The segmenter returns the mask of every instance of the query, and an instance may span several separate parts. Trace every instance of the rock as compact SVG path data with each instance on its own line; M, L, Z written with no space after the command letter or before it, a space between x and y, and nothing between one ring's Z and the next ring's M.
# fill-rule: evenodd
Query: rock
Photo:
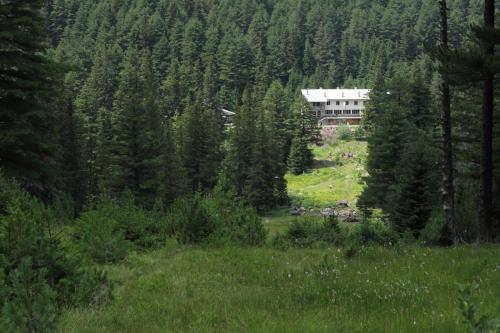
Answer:
M346 200L339 200L341 201L337 202L337 207L342 207L346 208L349 207L349 202Z
M306 209L303 207L292 207L289 211L290 215L295 216L301 216L305 214L306 213Z
M357 222L360 220L356 211L352 209L348 209L348 210L339 211L338 216L339 219L345 222L350 222L352 223Z
M335 215L335 212L333 208L326 208L322 210L321 213L322 216L331 216Z

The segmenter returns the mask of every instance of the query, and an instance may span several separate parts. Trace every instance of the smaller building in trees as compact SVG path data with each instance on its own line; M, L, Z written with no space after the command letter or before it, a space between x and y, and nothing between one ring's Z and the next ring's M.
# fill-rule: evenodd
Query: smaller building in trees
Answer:
M317 120L323 126L337 126L342 124L359 125L366 103L369 99L369 89L343 89L339 88L335 89L303 89L302 94L312 106Z

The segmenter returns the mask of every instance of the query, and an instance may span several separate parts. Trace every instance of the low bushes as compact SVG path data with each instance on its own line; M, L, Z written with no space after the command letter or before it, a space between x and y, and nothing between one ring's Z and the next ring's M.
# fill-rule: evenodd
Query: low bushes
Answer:
M110 298L111 285L104 272L87 269L80 260L61 245L59 238L61 226L56 225L57 217L52 210L20 189L14 182L5 180L0 176L0 327L6 332L44 332L53 330L61 307L88 304L101 304Z
M347 230L339 225L337 218L334 215L327 218L315 217L304 217L298 218L293 222L285 233L278 234L273 238L272 245L278 248L286 248L290 246L295 247L308 247L318 242L323 242L332 245L340 245L344 243L347 235Z
M85 210L75 223L73 239L79 253L98 263L115 262L124 259L130 249L148 249L163 245L167 235L167 227L165 218L161 213L157 214L155 211L149 212L135 205L131 194L127 193L119 200L113 200L106 196L102 196L92 209Z
M203 195L199 193L189 197L184 197L176 200L170 209L168 216L168 220L173 230L173 234L180 243L187 244L197 243L255 245L261 244L265 241L266 235L266 231L259 216L255 210L239 201L235 200L220 190L216 189L212 194L207 195Z
M361 223L349 226L340 224L335 216L331 216L327 218L313 217L307 217L297 218L284 233L278 234L273 238L272 245L277 248L284 249L291 247L309 247L320 242L337 246L342 246L349 252L355 253L359 247L367 245L374 245L391 246L396 244L399 240L399 236L381 221L374 219L365 221Z

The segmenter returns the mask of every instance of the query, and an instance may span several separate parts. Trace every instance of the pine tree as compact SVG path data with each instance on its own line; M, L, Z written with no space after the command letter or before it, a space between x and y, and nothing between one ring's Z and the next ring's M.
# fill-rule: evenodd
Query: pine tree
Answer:
M313 155L311 150L310 150L308 141L306 138L299 136L295 136L292 141L290 153L288 160L288 165L289 169L293 174L298 175L303 173L307 171L313 162Z
M170 119L167 119L165 122L161 148L162 148L161 154L162 158L160 186L160 191L163 203L167 206L173 203L175 199L183 194L188 192L186 177L181 162L175 140L175 137Z
M256 116L252 106L254 103L250 92L247 88L243 94L242 106L237 110L233 128L230 134L228 146L228 150L224 164L225 173L227 177L228 184L232 192L239 197L243 196L246 183L250 173L251 166L252 148L253 144L256 140Z
M120 83L117 93L113 113L113 130L112 167L113 171L112 182L112 190L115 195L119 195L127 188L131 190L141 204L152 205L159 194L159 187L161 159L162 121L157 102L156 88L149 54L145 51L140 60L135 52L130 52L127 56L125 65L120 75Z
M436 206L438 190L437 156L431 140L425 132L417 129L413 129L414 134L410 134L407 143L405 143L401 157L395 169L395 182L389 186L387 197L387 208L385 212L389 214L390 219L396 230L402 233L407 231L411 233L417 238L429 219L433 210Z
M453 244L457 243L455 212L455 200L453 155L451 115L451 100L449 83L446 73L441 69L440 87L441 99L441 113L442 135L442 150L443 154L442 169L442 197L443 209L447 224L448 232ZM441 41L440 46L446 50L448 49L448 21L447 4L446 0L441 0L439 3L440 8L441 26Z
M56 177L58 152L57 137L55 132L57 121L50 107L53 100L61 71L58 66L43 55L47 45L43 30L44 24L41 14L42 1L3 1L0 5L0 71L0 149L0 166L7 176L17 178L20 183L32 193L48 198L59 185Z
M312 109L310 105L303 96L297 98L292 107L292 111L289 128L291 140L290 152L288 159L288 168L295 174L300 174L312 167L313 163L312 151L309 147L310 144L317 143L320 137L319 132L319 128Z
M279 81L274 81L269 88L261 104L261 108L264 113L265 120L270 128L270 132L267 136L271 146L271 154L272 160L270 168L273 175L274 191L277 203L282 204L288 202L287 191L287 186L285 178L287 158L288 158L291 142L290 130L288 124L290 116L287 103L287 98L285 90Z
M178 133L179 151L183 168L185 171L189 187L192 191L196 191L200 190L205 191L209 190L215 186L220 167L222 156L221 148L222 134L221 122L218 118L220 114L206 108L203 105L200 98L199 98L187 107L180 119L179 124Z
M252 144L252 153L249 171L244 190L244 197L252 206L261 211L274 207L275 203L274 176L275 167L273 167L273 142L271 139L271 129L272 125L270 125L264 111L260 110L256 123L255 141Z

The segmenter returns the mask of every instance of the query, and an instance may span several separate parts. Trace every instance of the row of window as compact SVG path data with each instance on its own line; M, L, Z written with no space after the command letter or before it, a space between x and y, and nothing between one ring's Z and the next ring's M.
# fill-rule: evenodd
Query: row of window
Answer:
M339 101L335 101L335 105L341 105L341 102ZM345 101L345 105L347 106L350 105L350 101ZM359 105L359 102L361 101L354 101L354 105ZM327 101L327 105L331 105L331 101ZM362 100L361 103L362 105Z
M361 101L353 101L354 105L362 105L363 102ZM321 102L313 102L312 105L315 106L320 106L321 104ZM335 101L335 105L340 106L341 104L341 102L339 101ZM350 101L346 101L343 103L345 103L344 105L348 106L350 105ZM333 101L327 101L326 105L331 105L331 102Z
M326 115L330 115L334 114L337 115L360 115L360 110L326 110L325 113Z

